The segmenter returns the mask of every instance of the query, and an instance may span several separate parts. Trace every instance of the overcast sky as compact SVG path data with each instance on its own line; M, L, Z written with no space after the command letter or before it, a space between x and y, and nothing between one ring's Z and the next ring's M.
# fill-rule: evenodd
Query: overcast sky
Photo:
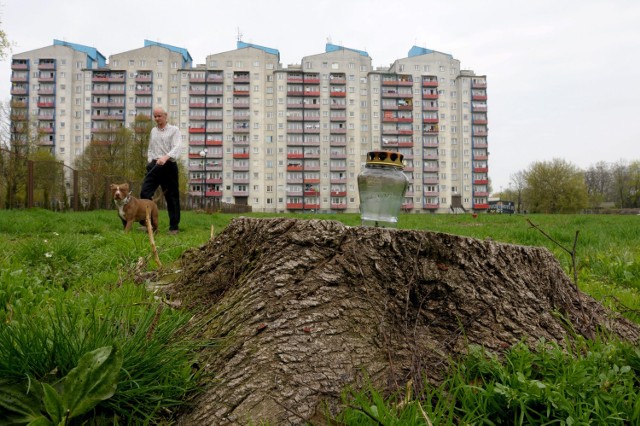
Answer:
M461 62L461 67L488 77L489 175L495 192L507 188L513 173L526 169L534 162L561 158L583 169L599 161L640 160L640 0L541 0L525 1L503 0L405 0L401 2L374 0L225 0L126 0L0 0L1 27L14 44L14 54L52 45L55 39L92 46L106 56L142 47L145 39L187 48L196 64L204 63L207 55L235 49L239 32L243 41L279 49L282 65L300 63L301 57L323 53L327 41L370 53L374 66L385 66L407 55L413 45L448 53ZM0 63L0 100L8 100L10 95L10 57Z

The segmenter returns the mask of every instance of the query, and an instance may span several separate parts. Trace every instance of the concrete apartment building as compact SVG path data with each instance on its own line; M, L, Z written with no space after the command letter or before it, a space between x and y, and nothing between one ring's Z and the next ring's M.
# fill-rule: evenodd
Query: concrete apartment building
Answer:
M47 129L38 143L69 165L90 142L108 143L113 127L131 127L137 114L150 116L154 105L168 109L170 122L180 127L185 147L184 166L188 172L189 202L192 206L222 202L250 205L254 211L277 212L358 212L359 206L357 179L367 151L380 149L398 151L405 156L405 171L411 183L403 204L403 210L422 214L488 209L487 94L486 78L460 68L460 62L448 54L413 46L406 58L397 59L391 66L373 68L370 55L364 51L327 44L325 52L303 57L300 64L281 66L279 50L239 41L236 50L209 55L204 64L194 66L187 49L149 41L141 48L109 56L109 62L94 48L54 40L55 45L12 56L12 117L23 127L36 118L38 129Z

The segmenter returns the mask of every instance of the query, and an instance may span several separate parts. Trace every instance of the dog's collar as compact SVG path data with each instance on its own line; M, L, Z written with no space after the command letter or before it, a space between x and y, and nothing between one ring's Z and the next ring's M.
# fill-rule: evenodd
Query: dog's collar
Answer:
M129 193L124 199L119 202L118 203L115 199L114 201L116 201L116 204L123 206L128 204L130 202L131 198L131 194Z

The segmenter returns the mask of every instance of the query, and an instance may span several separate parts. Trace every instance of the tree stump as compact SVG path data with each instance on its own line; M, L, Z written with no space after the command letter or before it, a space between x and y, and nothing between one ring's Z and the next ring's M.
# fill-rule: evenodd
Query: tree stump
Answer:
M336 221L313 220L237 218L216 239L183 255L181 277L166 288L167 297L199 311L192 324L213 344L202 353L202 367L214 376L203 385L203 390L179 418L179 424L245 424L265 421L274 424L322 423L327 409L334 413L339 407L341 391L349 386L359 387L365 378L382 390L395 391L411 381L419 392L426 379L436 385L443 379L449 360L465 353L469 344L477 344L498 353L521 340L533 347L541 337L564 347L572 332L589 337L603 329L622 339L637 341L640 335L638 327L610 311L589 296L577 292L552 253L544 248L513 245L433 232L344 226Z

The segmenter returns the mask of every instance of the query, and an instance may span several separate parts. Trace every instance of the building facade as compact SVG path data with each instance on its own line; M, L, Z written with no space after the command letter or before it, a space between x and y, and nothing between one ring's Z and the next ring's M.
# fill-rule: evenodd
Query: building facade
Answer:
M150 117L154 106L163 106L169 112L169 120L181 129L185 149L184 162L188 177L189 204L202 208L220 202L248 205L256 212L357 212L359 208L357 178L368 150L401 151L410 185L403 203L404 212L441 213L488 209L488 163L487 92L486 77L460 68L460 61L448 54L414 46L407 55L387 67L374 68L368 52L327 44L325 52L303 57L300 64L281 66L279 50L239 41L236 50L209 55L204 64L194 66L186 49L146 40L142 48L112 55L108 61L94 48L56 41L52 46L12 56L12 138L18 142L35 117L39 144L70 165L89 143L110 143L116 129L133 127L137 115Z

